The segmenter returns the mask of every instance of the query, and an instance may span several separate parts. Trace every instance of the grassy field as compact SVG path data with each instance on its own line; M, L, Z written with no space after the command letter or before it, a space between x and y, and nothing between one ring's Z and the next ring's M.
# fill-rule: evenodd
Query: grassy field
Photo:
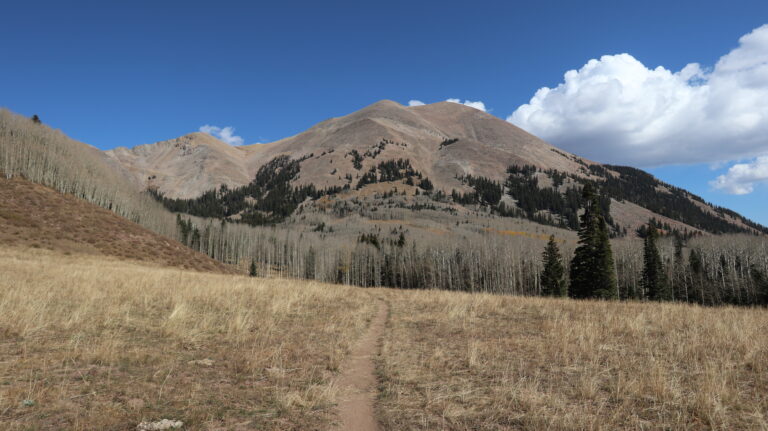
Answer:
M177 419L185 423L184 429L326 429L334 419L335 389L329 383L350 346L364 331L377 306L367 290L308 282L256 279L239 276L210 274L124 262L104 257L59 254L42 250L3 247L0 251L0 430L134 430L141 420Z
M707 308L675 304L595 302L445 292L355 288L300 281L213 274L120 261L115 258L3 246L0 255L0 430L133 430L141 420L182 419L185 430L328 429L337 419L338 388L332 383L347 352L366 329L382 298L390 308L377 365L379 385L376 415L384 430L477 430L768 429L768 311L763 309Z
M674 304L594 302L538 298L511 297L431 291L403 292L389 290L380 292L390 304L391 312L379 362L380 384L379 417L385 429L449 430L561 430L672 429L767 430L768 424L768 313L765 309L709 308Z

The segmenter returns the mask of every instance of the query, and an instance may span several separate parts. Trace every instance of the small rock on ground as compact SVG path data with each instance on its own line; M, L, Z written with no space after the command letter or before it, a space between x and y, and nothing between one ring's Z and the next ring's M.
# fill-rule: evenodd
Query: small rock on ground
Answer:
M188 364L193 365L198 365L208 367L214 366L215 361L210 359L205 358L207 359L189 361Z
M162 419L161 421L153 422L142 422L136 427L137 431L160 431L172 429L180 429L183 425L183 421L175 421L167 419Z

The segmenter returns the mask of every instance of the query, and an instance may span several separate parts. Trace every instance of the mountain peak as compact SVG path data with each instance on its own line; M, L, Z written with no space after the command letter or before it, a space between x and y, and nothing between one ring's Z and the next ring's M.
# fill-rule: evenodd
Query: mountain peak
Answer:
M215 137L207 133L197 131L186 134L174 139L168 140L162 142L184 142L207 145L212 145L232 147L230 145Z
M383 99L381 100L376 102L368 106L367 108L378 107L386 107L403 108L405 107L401 104L392 100L387 99Z
M367 106L347 116L347 117L364 115L370 115L374 113L388 112L405 111L406 107L394 101L390 100L384 99Z

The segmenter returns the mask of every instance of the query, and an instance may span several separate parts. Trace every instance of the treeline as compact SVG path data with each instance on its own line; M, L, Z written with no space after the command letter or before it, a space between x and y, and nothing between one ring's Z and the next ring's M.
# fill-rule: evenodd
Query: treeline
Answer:
M319 281L364 286L380 286L415 289L439 289L525 295L545 295L549 286L542 278L547 264L540 254L546 246L540 239L525 237L510 238L491 232L480 231L475 235L462 238L416 238L402 233L387 235L367 233L351 238L339 235L279 228L253 228L239 224L188 219L186 244L217 259L234 264L254 262L258 276L282 276L315 279ZM573 260L575 252L571 241L556 240L563 274L560 279L566 294L574 297L628 300L669 300L707 305L765 305L768 285L768 240L747 234L725 237L693 237L675 253L674 238L658 238L660 270L668 282L671 297L659 296L644 280L645 241L624 239L612 240L610 244L615 274L615 279L606 278L612 288L599 295L588 288L577 294L572 288ZM582 277L587 286L595 286L591 277Z
M451 197L454 202L464 205L488 205L495 213L505 217L520 217L542 224L575 230L579 228L578 211L584 204L582 197L582 188L588 181L568 187L562 192L556 188L563 183L565 175L556 171L548 171L548 175L553 179L554 187L540 187L537 175L538 169L533 165L513 166L507 169L508 176L503 185L484 177L467 175L457 179L473 188L472 192L462 193L452 190ZM610 213L610 197L603 190L599 195L599 203L609 225L614 226ZM515 206L508 206L500 200L505 193L514 200Z
M334 234L269 227L252 228L243 224L214 222L182 218L177 226L187 245L222 261L233 264L254 263L256 275L308 278L326 282L356 285L365 287L376 286L417 289L438 289L517 294L534 294L538 290L539 258L528 252L539 240L526 237L512 242L500 236L483 233L461 241L439 240L416 240L401 232L384 236L374 233L361 234L355 239ZM188 235L182 235L181 229L187 231Z
M710 243L708 247L696 246L690 248L686 259L685 252L686 238L679 235L672 235L674 247L673 257L664 257L658 245L660 234L653 219L647 224L641 247L636 247L632 257L628 257L626 247L616 261L607 233L606 224L590 184L584 187L584 198L587 204L581 218L579 233L579 243L570 262L570 276L565 279L564 260L552 235L542 255L541 294L551 296L568 296L574 298L674 301L712 305L730 304L746 306L753 305L768 306L768 286L766 246L765 238L760 239L760 250L748 249L753 242L749 236L739 236L740 243L730 242L731 248ZM637 254L642 257L638 263Z
M537 169L532 166L510 166L507 171L508 175L505 185L508 193L516 202L518 211L511 215L519 215L538 222L575 230L579 228L578 211L584 204L581 187L575 185L568 187L561 193L557 188L549 187L540 188L536 175ZM614 222L610 216L610 197L601 190L598 195L599 204L608 224L612 226ZM551 216L544 219L539 213L546 210ZM550 175L562 181L557 172L553 171Z
M300 204L308 198L316 199L323 195L339 193L344 189L338 186L319 190L312 185L294 186L290 183L299 175L301 160L293 160L284 155L273 159L260 168L251 182L244 186L231 189L224 184L217 189L208 191L196 198L188 199L176 199L163 196L159 191L150 189L149 193L171 211L178 213L184 213L201 217L215 218L231 221L239 221L253 226L279 223L292 214Z
M381 162L377 165L370 168L359 180L355 188L360 189L366 185L381 182L391 182L405 179L406 184L411 186L416 185L425 190L431 190L433 187L430 181L421 174L421 172L415 170L408 159L398 159Z
M322 196L336 194L349 189L348 183L343 186L333 186L323 189L318 189L311 185L292 186L292 182L298 177L301 169L301 159L293 160L285 154L275 158L259 168L253 180L247 185L231 189L225 185L213 190L205 192L198 197L189 199L169 198L154 189L148 190L149 194L171 211L202 217L244 223L254 226L280 223L295 212L299 205L309 198L315 200ZM430 180L414 169L408 159L398 159L381 162L374 166L359 179L355 189L359 189L368 184L404 180L407 185L415 185L426 191L431 191L434 187Z
M730 233L751 233L751 230L729 222L722 217L726 215L731 216L759 232L768 233L768 228L748 220L729 210L716 207L717 216L697 205L694 201L705 203L700 197L693 195L682 189L660 182L651 175L639 169L624 166L606 165L602 166L593 164L588 167L592 173L601 177L600 186L605 194L619 201L628 201L644 207L656 213L679 221L699 229L715 234ZM618 172L618 176L612 174L608 170Z
M474 204L479 204L493 206L498 205L503 195L503 190L500 184L484 177L478 176L467 175L458 178L459 180L473 188L474 192L464 193L460 193L455 190L452 191L451 196L453 201L463 205Z
M702 199L679 188L662 183L646 172L630 167L607 165L585 165L585 172L593 175L592 179L551 169L543 171L531 165L512 165L507 170L508 175L502 187L488 178L467 176L458 178L464 183L474 188L474 192L462 193L452 190L451 197L454 202L464 205L487 205L497 214L507 217L521 217L539 223L575 230L579 228L578 211L585 203L582 198L582 190L585 184L592 184L596 187L601 208L613 236L627 235L626 229L616 225L610 215L610 199L631 202L658 214L681 222L698 229L715 234L734 233L768 233L768 228L747 219L731 210L714 206L715 214L701 207L697 202L704 204ZM538 175L541 171L552 180L552 187L540 187ZM515 207L509 206L497 200L504 192L515 201ZM726 217L733 218L744 225L744 227L729 221ZM666 225L668 233L675 230ZM690 235L689 231L679 233L683 235ZM567 179L571 185L565 185Z

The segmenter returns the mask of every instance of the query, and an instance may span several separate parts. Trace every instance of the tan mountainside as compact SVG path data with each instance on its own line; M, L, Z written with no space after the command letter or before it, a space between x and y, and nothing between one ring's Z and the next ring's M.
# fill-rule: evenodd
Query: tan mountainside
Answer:
M246 157L245 152L204 133L197 132L174 139L153 144L137 146L131 149L119 147L105 153L124 167L140 187L157 187L161 192L170 196L188 198L195 197L204 191L226 184L232 186L246 184L251 180L246 167Z
M436 188L448 191L462 187L456 176L471 174L502 180L507 167L513 164L522 165L527 164L574 173L579 171L578 157L567 154L513 125L489 114L460 104L446 102L414 107L407 107L386 99L346 116L327 120L298 135L267 144L233 147L205 134L195 133L176 139L128 149L119 147L106 153L127 168L140 184L155 187L169 197L190 198L223 184L230 186L248 184L260 166L279 155L286 154L295 159L314 155L301 163L300 185L311 183L320 188L345 185L344 175L350 174L355 177L382 161L401 158L409 159L414 168L432 180ZM354 169L350 153L353 149L363 156L362 169ZM459 139L454 143L441 147L441 143L449 139ZM376 156L372 156L382 142L387 142Z
M253 180L258 170L280 155L300 161L300 172L292 181L294 186L312 184L317 189L344 187L351 189L342 199L386 193L384 189L367 184L360 189L360 178L382 162L400 159L408 160L413 169L431 181L435 189L449 195L455 190L463 194L474 190L460 178L465 176L484 177L503 184L510 166L532 165L540 170L530 178L538 182L539 189L553 186L553 172L599 181L621 177L625 183L620 188L630 188L638 181L648 183L648 175L638 170L626 174L561 150L507 122L484 112L456 103L446 102L410 107L388 100L383 100L346 116L326 120L297 135L270 143L233 147L204 133L195 133L171 140L129 149L119 148L104 153L120 165L141 189L153 188L170 198L194 198L223 184L230 187L245 185ZM709 221L687 217L694 222L688 225L680 218L664 217L640 205L616 199L610 214L624 232L632 232L653 217L677 230L727 232L710 219L723 219L727 224L750 230L745 221L710 206L679 190L673 192L659 182L655 193L668 196L649 204L665 215L675 217L683 211L691 212L691 205L700 205L711 215ZM514 198L504 194L502 201L508 208L520 208ZM558 191L561 195L576 182L567 178ZM404 179L390 184L390 189L406 190ZM687 208L673 210L681 200L688 200ZM636 198L648 189L621 195ZM546 210L536 214L544 219L551 216Z

